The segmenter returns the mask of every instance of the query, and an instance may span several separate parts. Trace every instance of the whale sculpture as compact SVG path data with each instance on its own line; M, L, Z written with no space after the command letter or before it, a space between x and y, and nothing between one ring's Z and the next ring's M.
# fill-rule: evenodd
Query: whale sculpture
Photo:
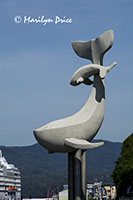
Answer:
M87 149L95 148L103 145L103 142L91 143L91 140L94 138L102 124L104 116L105 104L105 89L104 80L108 73L116 64L116 62L107 67L103 66L103 57L106 52L112 47L114 39L114 34L112 30L110 30L105 32L97 38L88 42L83 41L73 42L72 45L73 49L78 56L91 60L93 64L89 64L78 69L74 74L70 83L73 86L77 86L83 83L87 85L92 85L92 89L88 100L81 110L75 114L69 117L51 122L33 131L37 140L43 147L47 149L49 153L60 152L68 152L68 200L86 200L86 155ZM94 81L90 80L90 76L94 76Z
M70 83L71 85L76 86L82 83L89 85L93 84L90 96L88 100L81 110L75 114L69 117L51 122L35 130L34 131L34 135L37 140L43 147L47 149L49 153L60 152L72 152L78 149L89 149L98 147L104 144L103 142L91 143L91 141L95 136L100 128L104 118L105 104L105 92L104 79L109 71L116 65L116 62L109 66L108 67L102 66L102 61L103 57L107 50L109 50L112 46L114 38L113 35L113 31L109 30L103 34L95 40L91 40L90 42L73 42L72 46L77 55L84 58L92 60L92 64L89 64L78 69L74 74ZM94 76L94 81L90 81L89 77Z

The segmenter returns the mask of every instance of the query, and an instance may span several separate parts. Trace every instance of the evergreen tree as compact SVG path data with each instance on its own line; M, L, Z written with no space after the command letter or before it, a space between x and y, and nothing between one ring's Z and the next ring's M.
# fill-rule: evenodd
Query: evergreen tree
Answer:
M112 175L114 182L116 185L117 191L117 195L118 197L123 196L133 196L133 132L123 143L121 151L121 155L116 162L115 168L112 173Z

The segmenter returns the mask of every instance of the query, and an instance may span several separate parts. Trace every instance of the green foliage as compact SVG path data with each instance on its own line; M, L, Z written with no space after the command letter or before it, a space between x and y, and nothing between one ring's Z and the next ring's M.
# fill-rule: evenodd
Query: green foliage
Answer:
M116 185L117 189L117 193L118 197L123 196L128 196L127 192L127 188L131 187L130 188L130 192L129 196L133 195L132 193L133 189L133 132L123 143L121 151L121 155L116 162L115 168L112 173L112 175L114 182Z

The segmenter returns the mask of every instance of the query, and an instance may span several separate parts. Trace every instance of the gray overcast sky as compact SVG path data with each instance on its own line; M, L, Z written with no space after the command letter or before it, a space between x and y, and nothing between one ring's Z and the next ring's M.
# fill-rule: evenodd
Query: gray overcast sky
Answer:
M118 62L117 66L109 73L106 79L106 109L104 122L96 138L114 141L123 141L133 130L133 80L132 76L133 72L133 66L132 62L133 56L133 1L131 0L78 0L27 0L1 0L0 3L0 95L0 135L1 133L0 145L28 145L36 142L33 135L32 131L37 128L51 121L71 115L79 110L85 103L89 95L91 88L82 84L78 87L72 87L69 83L74 72L80 67L91 62L89 60L82 59L75 54L71 46L71 42L79 40L87 41L97 37L105 31L110 29L114 29L115 39L114 44L111 50L104 56L104 65L108 65L115 61ZM51 23L44 25L41 23L32 23L28 24L23 22L25 16L38 19L44 16L46 20L49 18L54 20L56 16L70 18L72 19L72 23L57 24ZM14 19L18 14L23 20L18 24L14 22Z

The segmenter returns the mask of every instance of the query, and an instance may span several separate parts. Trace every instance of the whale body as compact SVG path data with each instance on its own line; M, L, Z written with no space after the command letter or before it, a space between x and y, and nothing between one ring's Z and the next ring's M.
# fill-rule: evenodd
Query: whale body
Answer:
M91 140L94 138L102 124L104 118L105 104L105 92L104 79L109 71L116 65L116 62L108 67L102 66L102 59L105 52L112 46L113 42L113 35L112 31L107 31L94 41L86 42L74 42L72 45L75 52L80 56L91 60L95 64L90 64L82 67L77 70L72 77L70 84L76 86L82 83L89 85L93 84L90 96L88 100L81 110L75 114L69 117L54 121L47 124L33 131L35 137L39 143L51 153L58 152L71 152L76 150L74 149L85 149L94 148L103 145L103 142L95 143L91 143ZM94 81L92 81L88 78L91 76L94 76ZM95 51L93 49L98 50L98 45L100 46L99 51ZM81 50L84 49L84 51Z
M116 65L116 63L114 63L108 67L104 67L96 64L91 64L83 67L76 72L73 76L71 83L72 85L81 78L85 79L86 78L94 74L94 81L91 93L89 99L81 110L75 114L69 117L51 122L34 131L35 136L38 142L44 147L51 153L56 152L69 152L73 151L73 146L69 144L69 139L71 139L70 141L75 141L71 138L75 138L79 140L77 140L77 146L80 139L81 140L85 140L89 142L94 138L98 131L102 123L104 118L105 100L105 93L104 80L105 76L103 76L103 74L107 74L108 71ZM105 72L99 72L103 70L107 71ZM83 145L83 148L86 148L86 146ZM102 144L100 142L99 146ZM82 82L84 82L83 79ZM88 76L85 75L87 74ZM89 148L89 143L88 146Z

